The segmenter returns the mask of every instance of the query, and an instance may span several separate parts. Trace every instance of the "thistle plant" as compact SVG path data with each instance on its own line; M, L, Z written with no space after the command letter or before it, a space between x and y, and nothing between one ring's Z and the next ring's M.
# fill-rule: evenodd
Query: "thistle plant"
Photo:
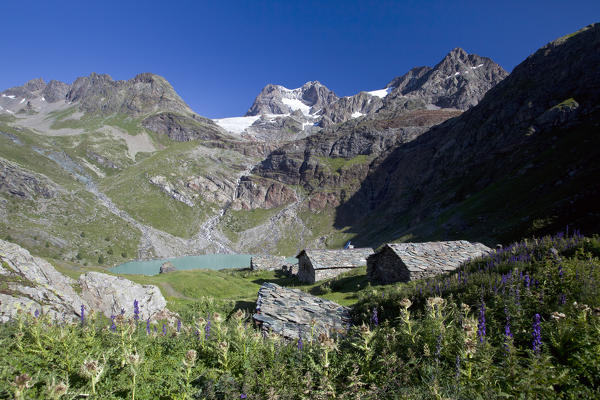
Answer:
M100 379L105 367L105 364L100 364L99 360L91 359L87 359L82 363L80 371L81 376L89 380L91 385L92 394L96 394L96 385Z
M60 399L63 396L67 394L69 386L64 382L60 382L56 383L54 378L52 378L52 383L47 385L47 395L49 399L56 400Z
M25 400L25 393L27 389L31 388L33 384L32 379L28 374L24 373L15 377L15 378L11 385L13 386L14 390L14 398L17 400Z
M141 356L135 350L134 352L127 354L126 360L129 367L129 371L131 375L131 400L135 400L136 386L136 378L138 374L139 370L139 366L142 361Z
M182 361L184 374L184 386L183 395L182 399L187 399L189 394L191 390L191 379L192 371L196 363L197 356L197 352L193 349L189 349L186 353Z

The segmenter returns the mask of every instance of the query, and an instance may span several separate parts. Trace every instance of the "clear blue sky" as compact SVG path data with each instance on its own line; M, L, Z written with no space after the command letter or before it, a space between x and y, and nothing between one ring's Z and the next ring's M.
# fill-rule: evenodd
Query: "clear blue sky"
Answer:
M212 118L243 115L264 85L274 82L293 89L310 80L318 80L342 96L381 88L393 78L418 65L434 65L453 47L462 47L468 52L490 57L509 71L537 48L558 37L600 20L600 0L536 1L350 1L258 1L111 1L59 1L36 0L32 1L2 1L0 53L0 89L17 86L32 78L57 79L68 83L91 72L107 73L115 79L128 79L140 72L153 72L165 77L188 104L199 114Z

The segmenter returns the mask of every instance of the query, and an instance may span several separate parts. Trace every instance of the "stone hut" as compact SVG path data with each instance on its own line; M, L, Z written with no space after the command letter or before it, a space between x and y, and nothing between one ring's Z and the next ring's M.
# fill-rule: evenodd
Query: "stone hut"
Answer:
M280 270L285 263L285 257L281 256L265 255L261 255L259 256L252 256L250 263L250 268L253 270Z
M487 254L493 250L480 243L472 243L462 240L457 241L414 243L390 243L385 245L376 253L367 258L367 275L370 281L381 283L406 282L436 275L455 270L464 262Z
M326 279L332 278L342 273L367 264L367 258L375 252L370 248L358 248L356 249L334 250L304 250L296 256L299 259L298 278L301 282L312 283Z

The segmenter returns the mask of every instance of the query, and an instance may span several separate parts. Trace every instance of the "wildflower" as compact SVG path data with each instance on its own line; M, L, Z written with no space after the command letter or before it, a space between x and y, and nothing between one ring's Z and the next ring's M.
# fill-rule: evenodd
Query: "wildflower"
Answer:
M425 343L423 348L423 352L424 356L428 357L430 356L430 352L429 347L427 343Z
M551 318L552 318L558 321L563 318L566 318L566 315L564 313L560 313L556 311L551 314Z
M247 397L248 396L244 393L243 393L241 394L240 395L240 399L246 399Z
M461 309L464 313L466 316L470 310L470 306L464 303L461 303Z
M228 348L228 343L225 341L223 341L219 343L219 348L224 351L226 351Z
M536 313L534 319L532 336L533 336L532 346L534 353L539 354L541 351L541 344L542 346L541 337L541 328L540 315Z
M478 328L478 336L481 343L483 343L486 335L486 331L485 310L485 302L484 304L482 301L479 315Z
M114 315L111 315L110 320L111 318L111 324L110 329L112 332L116 332L115 317Z
M211 321L209 320L208 319L205 328L205 339L208 339L210 336L211 325Z
M513 335L511 331L510 320L510 316L509 316L507 308L505 308L506 319L505 332L505 336L504 341L505 351L508 353L510 349L509 344L513 337Z
M165 324L163 324L162 327L162 333L164 337L167 333L167 329Z
M297 347L299 351L302 351L303 349L303 344L302 337L300 336L297 343Z
M197 352L192 349L187 351L184 358L183 363L186 367L193 367L195 364L197 357Z
M37 318L39 317L40 313L38 309L36 309L34 313L34 317Z
M566 296L565 294L561 294L559 301L560 304L562 305L566 304Z
M150 328L150 320L151 319L147 318L146 325L146 330L148 336L151 333Z
M222 320L222 316L218 313L214 312L216 313L213 313L213 319L216 323L220 323Z
M412 303L408 298L405 298L400 302L400 306L406 310L407 309L411 307Z
M129 353L127 357L127 362L134 367L138 366L141 360L139 354L135 353Z
M134 304L133 302L134 308L134 319L136 322L138 321L140 317L139 316L140 313L139 308L139 304L137 300L138 299L134 299Z
M242 320L243 319L245 315L243 311L238 309L234 315L233 315L235 319L240 320Z
M182 324L180 319L178 319L177 322L177 332L179 333L181 330L181 326Z
M123 315L125 314L125 309L123 308L121 308L120 314Z
M85 323L85 308L83 304L82 303L80 310L80 315L81 325L83 326Z
M22 392L23 390L31 387L32 385L32 379L28 374L24 373L15 377L13 384L16 388Z
M52 384L49 385L48 390L48 394L51 399L58 399L67 393L68 389L68 385L63 382L55 383L55 381L53 377Z
M375 326L378 326L378 320L377 309L375 308L373 308L372 320Z

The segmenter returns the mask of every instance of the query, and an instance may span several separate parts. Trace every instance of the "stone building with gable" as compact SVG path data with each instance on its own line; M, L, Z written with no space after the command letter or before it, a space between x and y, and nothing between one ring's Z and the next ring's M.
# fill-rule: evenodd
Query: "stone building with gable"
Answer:
M370 281L380 283L406 282L413 280L425 278L454 270L468 260L486 255L493 250L480 243L473 243L463 240L457 241L413 243L390 243L385 245L376 253L367 258L367 276Z
M332 278L342 273L367 264L367 258L375 252L370 248L356 248L354 249L332 250L325 250L321 249L315 250L304 250L297 255L298 261L298 278L301 282L312 283L326 279Z

